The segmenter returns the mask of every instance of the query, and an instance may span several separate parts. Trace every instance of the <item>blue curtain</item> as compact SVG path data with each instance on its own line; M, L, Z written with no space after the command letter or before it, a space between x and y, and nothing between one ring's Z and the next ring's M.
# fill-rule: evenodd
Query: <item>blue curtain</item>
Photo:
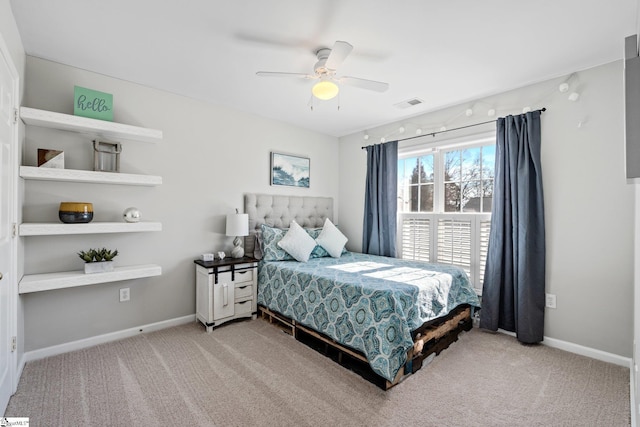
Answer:
M541 139L540 111L497 119L497 140L491 226L487 259L485 270L479 327L495 331L499 328L516 333L517 339L524 343L535 343L543 341L545 297L545 229L541 161Z
M394 141L386 143L367 146L367 169L364 216L362 253L394 257L396 253L397 176L398 156L398 141Z

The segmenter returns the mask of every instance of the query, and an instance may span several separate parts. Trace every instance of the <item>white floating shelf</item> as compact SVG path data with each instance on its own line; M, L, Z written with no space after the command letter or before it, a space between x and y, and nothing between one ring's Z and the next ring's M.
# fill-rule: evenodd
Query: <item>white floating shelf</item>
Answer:
M71 131L88 134L105 139L119 140L120 139L150 142L157 142L161 140L163 136L162 131L106 121L37 109L26 107L20 107L20 117L25 124L41 127Z
M20 166L20 176L25 179L37 180L74 182L91 183L117 184L126 185L154 186L162 184L162 177L157 176L107 172L99 172L82 170L68 169L47 168L28 166Z
M19 284L19 293L21 294L89 285L126 280L157 276L162 275L162 270L160 266L152 264L121 267L116 267L113 272L86 274L81 270L75 271L28 275L23 276Z
M22 223L19 227L19 236L26 236L63 235L80 234L124 233L129 232L149 232L162 230L162 224L159 222L140 222L136 223L116 222L93 222L89 223L74 224L56 223Z

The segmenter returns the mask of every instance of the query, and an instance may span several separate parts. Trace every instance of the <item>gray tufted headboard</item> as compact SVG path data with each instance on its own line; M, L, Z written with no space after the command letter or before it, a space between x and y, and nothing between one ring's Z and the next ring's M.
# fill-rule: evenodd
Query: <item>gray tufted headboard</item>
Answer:
M257 194L249 193L244 196L245 212L249 218L249 235L245 239L245 253L250 254L254 253L255 237L256 231L260 230L260 225L264 223L270 226L280 228L288 228L291 221L294 220L300 225L307 228L322 227L327 217L333 222L333 199L329 197L312 197Z

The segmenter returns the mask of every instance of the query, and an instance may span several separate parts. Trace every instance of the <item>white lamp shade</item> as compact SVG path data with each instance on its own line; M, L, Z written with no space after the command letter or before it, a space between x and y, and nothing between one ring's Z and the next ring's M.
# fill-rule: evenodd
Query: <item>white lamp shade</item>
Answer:
M227 215L226 220L226 236L248 236L248 214L235 213Z
M312 87L312 94L317 98L321 100L329 100L335 97L339 92L339 88L334 82L327 80L321 80Z

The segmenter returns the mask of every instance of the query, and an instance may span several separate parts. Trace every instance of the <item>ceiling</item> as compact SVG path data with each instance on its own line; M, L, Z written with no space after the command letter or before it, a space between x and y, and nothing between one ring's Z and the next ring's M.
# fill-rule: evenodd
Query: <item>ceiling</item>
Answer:
M231 1L199 0L11 0L11 5L27 54L262 116L337 137L544 80L623 58L623 38L637 32L637 0L542 0L532 1L496 0L400 0L235 0ZM338 97L329 101L315 100L310 108L312 80L255 76L257 71L277 71L313 74L317 48L332 47L336 40L348 41L355 48L339 68L337 74L387 82L390 88L384 94L343 85ZM425 102L403 110L393 105L416 97Z

